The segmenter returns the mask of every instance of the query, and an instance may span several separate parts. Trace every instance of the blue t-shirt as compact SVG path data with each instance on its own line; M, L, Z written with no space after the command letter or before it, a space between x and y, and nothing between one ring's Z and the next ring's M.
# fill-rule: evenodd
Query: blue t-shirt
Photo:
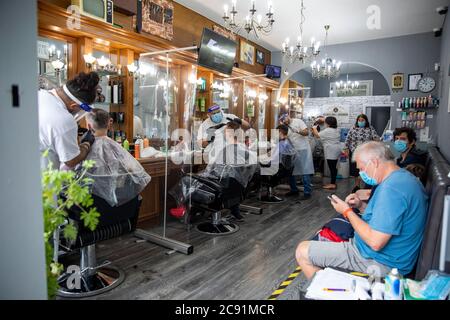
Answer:
M384 248L377 252L365 243L357 233L355 233L355 244L362 256L367 259L372 259L382 264L391 268L397 268L401 274L405 275L411 272L414 266L418 256L422 241L425 227L428 204L428 198L422 184L412 174L405 170L401 169L394 172L377 187L362 217L369 225L372 229L392 236Z

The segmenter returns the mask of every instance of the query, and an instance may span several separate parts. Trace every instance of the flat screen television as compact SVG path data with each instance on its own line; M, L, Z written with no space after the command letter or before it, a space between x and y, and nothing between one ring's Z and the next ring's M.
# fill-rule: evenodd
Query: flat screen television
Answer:
M265 71L266 77L270 78L271 79L277 79L281 78L281 68L280 66L270 65L266 65L265 67Z
M204 28L198 55L198 65L230 75L232 72L235 60L237 47L237 43L209 29Z

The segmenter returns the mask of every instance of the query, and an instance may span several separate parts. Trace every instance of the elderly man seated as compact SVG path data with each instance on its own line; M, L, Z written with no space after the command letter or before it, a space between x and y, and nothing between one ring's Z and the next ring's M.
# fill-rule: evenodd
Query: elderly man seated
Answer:
M364 207L362 202L356 194L349 195L344 201L333 195L332 204L336 211L344 216L350 223L355 231L355 237L348 242L328 242L310 241L300 242L296 252L296 258L307 278L312 278L317 271L326 267L335 267L367 273L374 270L378 270L378 276L384 276L393 268L397 268L401 274L406 275L412 271L418 256L423 236L427 210L427 196L421 183L409 172L397 166L389 152L381 142L369 142L360 146L355 150L354 157L363 180L368 184L377 187L369 203ZM362 216L355 213L353 207L361 210Z
M119 144L107 136L110 119L109 113L100 109L93 109L91 113L87 115L86 119L90 131L95 137L95 141L92 146L91 151L86 159L95 161L95 166L86 175L93 180L92 193L108 202L109 205L113 207L122 205L133 199L144 189L151 179L139 162L127 151Z

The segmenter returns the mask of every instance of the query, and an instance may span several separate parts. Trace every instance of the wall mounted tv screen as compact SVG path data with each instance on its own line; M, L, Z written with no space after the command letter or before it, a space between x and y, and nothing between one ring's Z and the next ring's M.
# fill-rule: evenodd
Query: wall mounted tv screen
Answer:
M272 65L266 65L265 69L265 73L268 78L273 79L277 79L281 77L281 67Z
M236 55L237 43L218 34L209 29L205 28L203 31L202 39L198 56L198 65L230 75L234 65Z

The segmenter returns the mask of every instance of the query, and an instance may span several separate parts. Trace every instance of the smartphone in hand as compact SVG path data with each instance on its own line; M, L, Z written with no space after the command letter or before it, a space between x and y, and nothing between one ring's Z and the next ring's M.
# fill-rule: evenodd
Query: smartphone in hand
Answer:
M338 203L331 197L333 196L327 196L327 197L331 202L336 203Z

